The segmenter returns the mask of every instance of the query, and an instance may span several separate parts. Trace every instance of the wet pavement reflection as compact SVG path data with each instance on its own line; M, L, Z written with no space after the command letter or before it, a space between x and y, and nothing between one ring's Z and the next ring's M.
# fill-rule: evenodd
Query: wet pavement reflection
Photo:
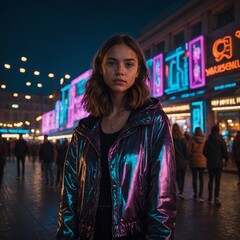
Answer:
M34 163L26 158L25 179L16 179L16 160L8 160L5 167L4 178L0 197L0 201L4 205L0 207L0 239L7 240L51 240L55 239L55 235L57 222L57 215L59 204L60 186L51 188L45 186L42 175L40 162L38 160ZM175 240L230 240L235 240L240 239L240 187L237 183L237 175L234 173L223 173L221 183L221 196L222 206L218 207L207 202L207 172L205 175L205 185L204 194L205 202L201 203L193 200L193 194L191 184L191 174L189 171L186 176L186 180L184 193L185 199L178 199L178 204L177 225L176 229Z

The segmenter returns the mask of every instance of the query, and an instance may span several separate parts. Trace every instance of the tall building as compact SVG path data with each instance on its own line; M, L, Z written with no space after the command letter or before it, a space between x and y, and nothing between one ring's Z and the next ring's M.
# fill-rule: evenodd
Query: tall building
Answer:
M184 131L194 132L195 127L200 126L207 135L210 131L211 127L215 124L219 124L220 129L226 141L230 143L236 130L240 130L240 50L240 0L217 0L213 1L203 0L191 0L171 15L165 18L158 24L154 26L150 24L144 29L144 33L139 37L138 42L144 51L152 80L151 88L153 96L161 99L163 106L169 117L172 123L178 122Z
M44 112L47 112L53 108L54 104L54 99L49 99L49 96L39 95L28 95L21 93L5 92L1 92L0 97L0 132L2 132L3 136L8 138L13 137L17 137L19 133L26 134L30 139L41 134L41 117Z

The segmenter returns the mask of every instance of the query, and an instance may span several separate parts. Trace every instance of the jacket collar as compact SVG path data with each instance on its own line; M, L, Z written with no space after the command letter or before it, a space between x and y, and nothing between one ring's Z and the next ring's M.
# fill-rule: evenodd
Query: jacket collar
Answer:
M152 123L153 119L152 117L153 115L152 113L158 109L162 109L161 104L159 100L155 98L150 98L145 104L144 106L135 110L132 110L129 119L127 123L120 133L120 136L123 137L126 135L130 134L134 128L135 127L141 125L147 125ZM100 131L100 123L101 117L95 117L91 115L89 115L89 116L79 121L79 123L75 130L80 134L81 134L87 137L92 143L93 144L99 147L100 143L100 137L99 139Z

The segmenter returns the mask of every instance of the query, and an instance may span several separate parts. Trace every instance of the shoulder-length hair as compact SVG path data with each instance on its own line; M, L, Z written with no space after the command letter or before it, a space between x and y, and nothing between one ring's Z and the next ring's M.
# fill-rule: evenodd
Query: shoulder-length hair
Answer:
M202 136L203 138L204 135L201 128L200 127L196 127L195 130L194 135L198 136Z
M180 139L184 137L184 135L181 130L179 125L176 123L174 123L172 127L172 135L173 139Z
M138 108L143 106L150 97L150 92L149 87L147 81L149 81L149 75L144 55L139 45L134 39L127 35L113 35L110 39L106 41L96 54L93 61L92 74L88 81L86 82L85 87L85 93L83 97L82 102L83 108L94 116L105 116L111 113L113 107L110 95L109 90L103 79L102 70L101 71L103 60L104 58L110 48L116 45L124 44L131 48L136 54L138 59L138 76L135 81L133 85L127 92L125 96L124 103L124 107L129 110Z

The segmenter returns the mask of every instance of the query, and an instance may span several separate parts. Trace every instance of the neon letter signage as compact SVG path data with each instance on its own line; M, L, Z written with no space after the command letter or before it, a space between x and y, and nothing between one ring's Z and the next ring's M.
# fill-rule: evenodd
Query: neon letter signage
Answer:
M188 60L187 43L183 46L179 47L173 51L167 54L166 58L165 59L165 73L166 77L165 81L166 85L165 91L168 95L169 94L176 92L184 91L184 90L188 89L189 85Z
M163 54L159 54L153 58L153 75L152 92L152 96L155 97L159 97L163 95Z
M203 36L200 36L194 39L189 42L189 69L190 87L191 89L201 87L205 85L205 75L204 68L205 70L204 53L204 40Z
M239 48L240 30L236 30L234 34L233 33L217 39L213 42L211 51L212 55L208 57L213 59L213 63L210 67L205 69L206 75L207 77L233 70L240 69Z
M194 132L196 127L200 127L203 131L204 132L205 132L204 123L205 110L204 103L203 101L200 101L196 102L192 102L191 105L191 124L192 128L191 131Z

